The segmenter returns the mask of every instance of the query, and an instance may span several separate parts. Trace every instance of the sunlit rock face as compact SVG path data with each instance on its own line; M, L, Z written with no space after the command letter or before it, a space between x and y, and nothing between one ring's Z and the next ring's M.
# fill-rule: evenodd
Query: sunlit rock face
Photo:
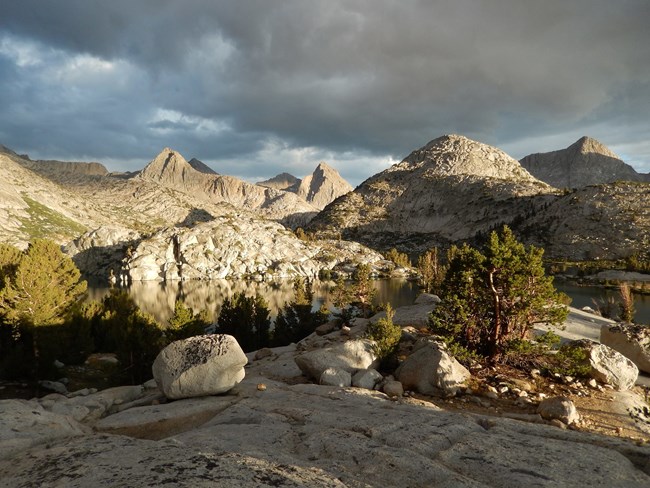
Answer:
M565 149L544 153L537 153L526 156L520 160L521 165L537 178L557 188L579 188L590 185L608 183L619 181L647 181L646 176L638 173L604 145L595 139L587 137L583 137Z
M140 180L153 182L193 196L195 200L216 203L229 203L240 209L252 210L269 219L280 220L290 225L303 225L317 212L316 208L292 193L263 187L249 183L234 177L208 173L196 169L190 164L177 152L169 148L166 148L143 169L138 176Z
M305 200L312 205L321 210L337 198L353 190L351 185L341 177L339 173L322 161L312 174L304 178L297 189L297 195Z
M187 228L167 228L141 241L125 259L122 270L133 281L200 280L217 280L227 278L250 278L259 280L297 277L316 278L321 270L350 265L354 267L363 262L383 266L385 262L380 254L356 243L341 241L320 241L306 242L297 238L293 233L278 223L235 214L231 216L216 217L209 222L203 222Z
M310 224L311 229L326 233L341 230L345 236L353 236L362 242L387 248L398 243L402 248L417 250L435 243L442 244L474 237L477 233L486 232L497 224L512 221L525 209L532 211L542 206L555 190L532 176L515 160L499 149L456 135L439 137L412 153L401 162L370 178L354 190L325 208Z

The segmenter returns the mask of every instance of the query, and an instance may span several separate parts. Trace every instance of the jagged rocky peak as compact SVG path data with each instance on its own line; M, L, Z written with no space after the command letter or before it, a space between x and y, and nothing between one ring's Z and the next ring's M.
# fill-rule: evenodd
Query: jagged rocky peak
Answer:
M256 183L257 185L278 190L296 191L302 180L298 178L287 172L282 172L284 173L279 174L272 178Z
M433 140L421 148L414 151L400 163L392 167L387 171L409 171L419 168L425 170L426 174L432 176L454 176L461 175L483 177L522 182L536 182L537 180L521 166L519 162L499 149L470 139L463 136L453 134L443 136Z
M646 178L624 162L613 152L598 140L584 136L565 149L544 153L531 154L521 159L521 164L539 179L553 186L560 188L579 188L595 184L611 183L617 181L642 181Z
M188 163L191 167L200 172L206 174L210 174L214 175L218 174L218 173L197 158L192 158Z
M298 196L299 196L316 207L322 209L337 198L353 190L352 186L344 179L340 175L336 170L325 163L321 162L311 175L306 176L302 181L297 191Z
M157 181L165 183L169 183L187 180L188 175L192 175L197 172L183 157L181 154L167 147L162 150L142 171L139 175L143 178Z

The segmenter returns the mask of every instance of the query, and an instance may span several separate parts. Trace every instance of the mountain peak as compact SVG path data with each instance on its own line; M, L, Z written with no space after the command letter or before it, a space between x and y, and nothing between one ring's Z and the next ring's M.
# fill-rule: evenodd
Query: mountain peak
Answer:
M312 174L305 177L300 184L297 191L298 196L302 198L316 207L322 209L338 197L347 193L353 189L351 185L344 179L340 175L337 170L328 165L324 162L320 162Z
M618 159L621 159L606 146L597 140L588 136L584 136L566 149L582 154L590 154L588 153L598 154Z
M626 181L643 181L643 175L639 175L633 168L625 163L614 153L598 140L584 136L565 149L544 153L539 153L528 155L521 160L521 164L539 179L559 188L578 188L590 185L608 183L621 180Z
M188 163L191 167L198 171L202 173L215 175L218 174L217 172L201 161L196 158L192 158Z
M533 182L537 180L524 169L516 160L497 148L473 140L461 135L453 134L439 137L431 141L421 148L414 151L400 163L394 166L392 170L410 170L421 167L428 174L440 176L465 175L510 180Z
M139 175L143 178L157 181L163 183L172 183L186 180L188 176L198 172L183 158L181 154L166 146L142 171Z

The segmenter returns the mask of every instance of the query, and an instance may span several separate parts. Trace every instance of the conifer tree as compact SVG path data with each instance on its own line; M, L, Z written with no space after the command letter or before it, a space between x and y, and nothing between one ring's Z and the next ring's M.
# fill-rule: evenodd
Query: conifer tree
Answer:
M246 297L244 293L236 293L233 297L224 301L218 320L217 332L223 334L229 334L235 337L244 351L249 352L269 345L270 313L267 302L259 294L254 297Z
M186 306L180 299L175 302L174 314L168 321L169 326L165 331L166 338L170 342L198 335L204 334L206 326L210 324L207 318L207 314L205 311L195 314L192 308Z
M371 279L371 269L369 264L360 264L357 269L355 276L356 280L353 289L354 302L360 305L364 317L367 317L371 308L373 299L376 294L376 289L375 289Z
M451 334L458 343L466 348L495 360L499 359L509 341L526 339L536 321L557 325L564 321L568 312L565 305L567 297L554 289L551 277L545 276L542 258L544 250L531 246L527 248L518 242L510 229L505 225L500 234L493 231L483 252L466 245L459 248L453 246L449 253L449 266L441 291L442 301L434 311L431 318L434 330Z
M11 272L5 277L4 286L0 292L0 315L17 326L26 328L31 332L34 358L36 368L39 360L38 339L38 327L61 324L71 308L86 291L86 282L80 280L80 273L70 258L64 255L56 243L43 239L35 239L21 255L15 267L5 264L3 272ZM12 253L5 248L2 254L6 256Z

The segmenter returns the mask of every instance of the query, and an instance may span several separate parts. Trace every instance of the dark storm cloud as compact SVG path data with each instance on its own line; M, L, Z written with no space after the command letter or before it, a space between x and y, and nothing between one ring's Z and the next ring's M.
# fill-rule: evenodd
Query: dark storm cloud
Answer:
M650 16L650 1L565 0L539 1L506 0L486 2L458 0L452 2L368 0L348 1L136 1L88 2L84 0L48 2L23 0L4 3L0 24L0 83L10 88L0 95L0 142L23 149L57 147L64 153L126 159L149 158L166 144L213 164L216 170L255 177L286 170L302 171L307 159L328 156L338 162L342 173L357 182L365 177L372 158L385 165L444 133L459 133L518 152L512 156L564 147L585 133L629 152L628 157L641 165L644 161L637 137L647 137L650 69L650 31L645 24ZM559 146L546 147L577 135Z

